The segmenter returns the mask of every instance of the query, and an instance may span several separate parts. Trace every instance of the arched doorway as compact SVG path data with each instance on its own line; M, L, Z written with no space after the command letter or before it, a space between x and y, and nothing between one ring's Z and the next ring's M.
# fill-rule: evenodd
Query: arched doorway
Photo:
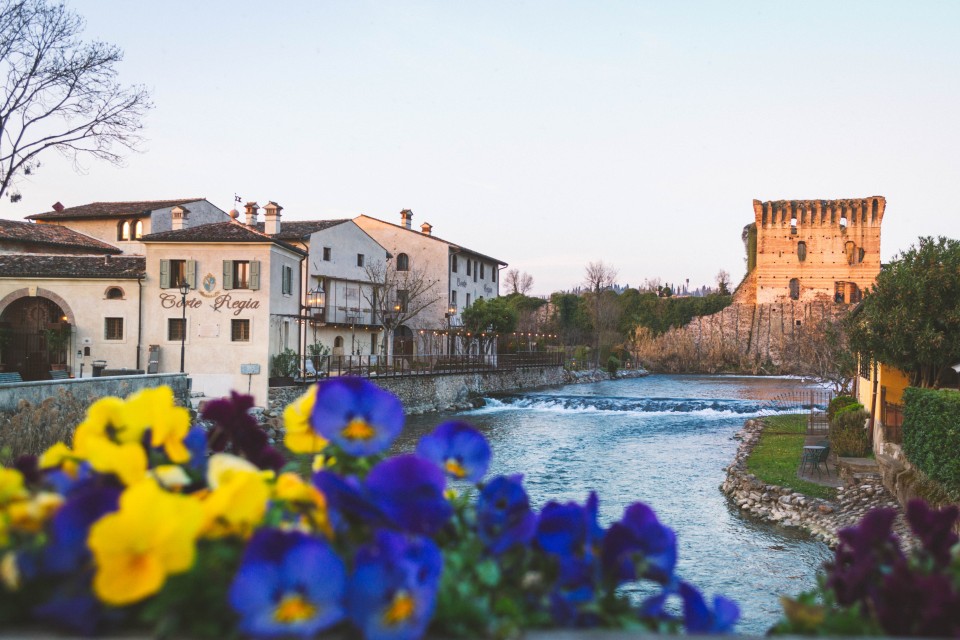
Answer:
M58 304L47 298L36 296L19 298L8 305L0 316L0 360L6 371L18 371L24 380L38 380L49 379L51 368L66 369L71 346L72 331L65 312Z

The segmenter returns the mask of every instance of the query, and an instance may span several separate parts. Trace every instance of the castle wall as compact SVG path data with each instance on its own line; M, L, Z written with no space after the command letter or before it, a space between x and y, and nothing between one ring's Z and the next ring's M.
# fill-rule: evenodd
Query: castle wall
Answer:
M885 198L876 196L870 198L838 200L753 201L757 233L755 303L768 304L791 299L802 302L810 302L826 300L850 303L858 302L863 290L872 285L880 268L880 229L885 207Z

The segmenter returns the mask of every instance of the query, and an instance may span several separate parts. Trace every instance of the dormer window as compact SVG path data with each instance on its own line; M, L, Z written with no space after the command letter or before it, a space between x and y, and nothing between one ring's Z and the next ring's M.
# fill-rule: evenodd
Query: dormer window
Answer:
M123 290L119 287L109 287L105 293L105 298L109 300L118 300L123 299L124 295Z
M124 241L139 240L143 234L143 224L141 220L137 219L126 219L128 220L123 220L118 223L117 236L117 241Z

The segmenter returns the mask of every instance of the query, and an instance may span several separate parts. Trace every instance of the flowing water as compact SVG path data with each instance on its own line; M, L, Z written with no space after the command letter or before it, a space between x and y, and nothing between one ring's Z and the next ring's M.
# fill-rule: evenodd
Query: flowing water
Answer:
M779 378L657 375L644 378L565 386L551 390L488 398L486 407L455 415L476 425L488 437L494 454L491 475L523 473L528 493L537 509L550 500L583 502L589 491L596 490L600 497L600 520L605 526L621 516L625 507L638 500L648 503L662 521L677 531L679 549L678 574L709 594L721 593L737 601L743 613L737 631L760 635L779 618L779 594L795 594L813 586L817 569L829 555L827 547L804 536L746 518L719 491L725 468L732 461L739 442L731 438L748 418L770 412L768 401L785 392L806 387L800 380ZM414 449L417 439L451 415L435 414L409 418L399 449Z

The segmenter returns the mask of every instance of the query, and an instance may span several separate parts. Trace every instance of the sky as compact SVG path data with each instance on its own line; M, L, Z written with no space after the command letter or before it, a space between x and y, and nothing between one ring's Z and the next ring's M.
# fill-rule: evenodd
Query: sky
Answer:
M885 263L925 234L960 238L960 199L954 195L960 172L960 2L692 2L590 1L378 2L359 0L300 2L121 2L69 0L67 5L87 19L86 37L114 43L125 51L119 79L148 87L156 106L145 119L145 144L120 167L88 160L79 172L56 153L43 157L40 169L19 184L21 202L0 201L0 217L14 219L49 210L56 200L72 207L90 202L204 197L227 211L236 196L263 204L272 199L284 207L282 220L338 218L366 214L398 223L400 209L412 208L414 229L429 221L436 235L501 260L534 277L534 294L577 287L588 262L601 260L619 270L618 283L637 286L647 279L710 285L721 268L737 283L746 271L740 230L753 219L752 200L887 197L880 256Z

